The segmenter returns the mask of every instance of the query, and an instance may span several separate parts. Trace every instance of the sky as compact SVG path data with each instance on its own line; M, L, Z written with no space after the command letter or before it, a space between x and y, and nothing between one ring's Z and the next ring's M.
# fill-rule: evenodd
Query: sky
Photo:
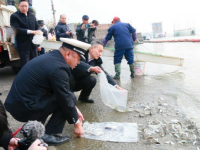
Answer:
M138 32L152 32L152 23L162 22L163 26L163 32L168 34L173 33L174 29L177 30L192 28L196 28L200 30L200 0L98 0L100 1L94 0L53 0L56 13L56 22L58 22L60 14L67 14L67 23L75 23L82 22L82 16L86 14L90 17L90 21L94 20L98 20L102 24L106 24L111 23L113 17L118 16L122 22L126 22L131 24ZM36 15L37 19L50 20L53 18L52 11L51 0L33 0L33 6L37 13Z

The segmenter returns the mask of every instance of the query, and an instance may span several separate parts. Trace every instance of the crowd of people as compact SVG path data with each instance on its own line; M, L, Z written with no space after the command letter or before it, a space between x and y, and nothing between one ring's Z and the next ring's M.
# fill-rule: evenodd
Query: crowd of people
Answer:
M30 120L36 120L46 125L45 126L45 133L42 138L44 142L50 145L58 145L64 143L69 140L69 136L63 136L59 135L63 130L66 121L70 124L74 124L74 133L79 137L81 137L83 133L82 123L84 119L83 115L79 109L76 106L77 101L88 103L93 103L96 101L90 98L91 93L96 84L96 78L91 74L97 74L103 72L106 74L108 83L114 86L119 90L123 90L123 88L118 85L115 79L120 79L121 68L120 66L123 55L124 55L130 67L131 77L133 79L135 75L134 70L134 63L133 44L136 39L136 31L129 23L122 23L119 17L115 17L112 22L113 25L109 28L108 33L102 42L95 40L95 32L99 23L96 19L89 23L89 15L83 15L82 19L82 23L77 26L76 31L77 40L73 39L74 35L67 25L65 14L60 15L60 19L55 29L51 28L48 34L45 29L43 20L37 20L33 13L28 11L29 9L29 4L27 0L20 0L18 4L18 11L11 15L10 22L16 34L16 40L15 44L20 56L21 65L21 69L14 81L4 104L0 103L0 146L4 147L4 149L14 149L18 146L17 142L21 139L12 138L8 125L7 116L5 112L5 108L15 120L22 122L27 122ZM104 47L112 37L114 37L115 47L114 60L116 75L113 77L102 67L103 61L101 57ZM32 43L33 36L39 33L42 30L44 38L53 41L61 41L62 45L59 50L55 50L45 54L44 48L41 47ZM36 140L28 150L38 150L39 140ZM77 99L74 92L81 91L79 96ZM51 118L47 122L46 120L51 114ZM47 147L40 147L41 150Z

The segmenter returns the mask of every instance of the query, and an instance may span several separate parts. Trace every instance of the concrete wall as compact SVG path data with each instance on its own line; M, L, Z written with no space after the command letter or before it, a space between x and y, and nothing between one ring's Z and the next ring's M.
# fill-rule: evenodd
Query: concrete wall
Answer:
M106 36L108 32L108 29L113 25L111 24L100 24L97 28L96 35L96 39L95 40L103 41L103 40ZM106 47L109 47L114 48L114 43L115 45L114 40L115 39L111 39L107 44ZM141 43L143 40L141 33L137 33L137 38ZM76 27L75 28L76 30Z
M104 39L107 34L108 29L111 27L111 24L100 24L97 28L96 35L96 39L99 40L103 40L103 37ZM73 27L75 28L76 31L76 27L78 26Z
M107 25L107 29L103 27L104 28L97 28L96 35L96 40L103 41L103 40L106 36L108 32L108 28L112 25L108 26ZM108 42L107 44L106 47L110 47L114 48L114 39L113 38L109 41Z

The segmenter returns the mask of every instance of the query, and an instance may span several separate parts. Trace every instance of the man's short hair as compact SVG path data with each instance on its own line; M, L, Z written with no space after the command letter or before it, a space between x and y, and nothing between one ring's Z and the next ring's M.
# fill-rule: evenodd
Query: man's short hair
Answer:
M2 136L5 131L9 131L8 126L7 116L5 110L5 109L2 102L1 101L0 99L0 138Z
M28 0L19 0L18 4L20 4L22 2L27 2L29 5Z
M70 49L63 46L62 46L59 48L65 51L71 50Z
M94 41L91 43L91 47L92 46L102 45L103 47L103 43L99 41Z
M99 22L97 20L93 20L92 23L93 24L99 25Z
M65 14L61 14L60 17L60 19L63 15L66 16Z

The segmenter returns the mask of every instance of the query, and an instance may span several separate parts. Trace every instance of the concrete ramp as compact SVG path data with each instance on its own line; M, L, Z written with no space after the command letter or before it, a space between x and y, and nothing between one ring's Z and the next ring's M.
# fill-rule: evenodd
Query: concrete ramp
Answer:
M42 47L46 49L52 49L50 50L54 49L57 50L62 46L62 42L56 41L51 41L45 40L39 45ZM46 50L44 51L48 52L48 50Z
M149 53L134 51L134 60L140 62L148 62L162 64L172 65L179 66L183 66L184 60L183 58L174 57L170 56L161 55L157 54ZM109 48L105 49L104 48L103 56L112 57L114 56L114 50L108 49Z
M140 62L148 62L162 64L172 65L179 66L183 66L184 60L183 58L174 57L170 56L161 55L157 54L149 53L135 51L134 54L134 60ZM45 40L41 45L41 47L44 47L45 49L59 49L61 47L62 43L63 42L55 41L49 41ZM110 48L106 47L104 49L103 56L112 57L114 56L114 48ZM49 50L45 51L47 52Z

